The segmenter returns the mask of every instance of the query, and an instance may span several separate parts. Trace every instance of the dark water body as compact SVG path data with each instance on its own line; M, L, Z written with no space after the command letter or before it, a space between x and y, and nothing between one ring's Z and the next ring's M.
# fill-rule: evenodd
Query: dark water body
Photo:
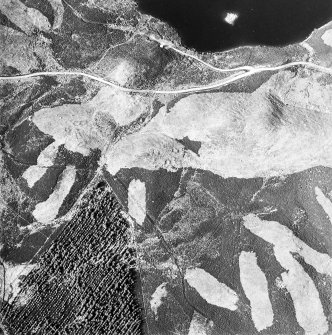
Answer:
M221 51L244 45L258 45L281 46L304 40L314 28L318 28L332 19L332 0L137 0L140 11L158 18L169 23L181 36L183 44L199 51ZM233 25L227 23L223 20L228 12L238 13L238 18Z

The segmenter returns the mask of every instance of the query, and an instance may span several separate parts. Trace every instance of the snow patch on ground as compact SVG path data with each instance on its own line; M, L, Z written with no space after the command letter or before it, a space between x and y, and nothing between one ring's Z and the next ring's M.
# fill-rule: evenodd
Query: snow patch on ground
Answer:
M327 45L331 47L332 47L332 29L328 29L330 30L325 31L321 38L322 38L323 42Z
M162 168L168 171L174 172L183 167L187 167L199 165L197 161L196 163L197 156L186 149L183 145L166 135L158 132L152 133L148 132L136 133L127 136L110 148L101 161L100 164L106 164L108 171L114 175L122 168L139 167L150 170L156 170Z
M139 225L142 225L145 219L146 213L146 188L145 183L135 179L130 182L128 190L128 214L133 218L134 218Z
M67 149L85 155L89 155L90 150L102 147L106 140L100 138L101 133L94 127L93 120L93 111L80 105L64 105L50 108L41 109L34 114L32 120L41 131L52 136L59 145L64 144Z
M227 13L224 19L225 22L231 25L234 25L239 16L237 13L234 13L230 12L228 13Z
M282 279L282 278L277 277L275 281L275 285L276 283L277 288L281 289L285 289L286 288L285 284Z
M208 323L207 319L196 311L194 311L190 325L188 335L209 335L213 326L213 322L212 321Z
M36 29L46 32L50 30L51 26L47 18L39 11L33 8L25 6L23 3L18 0L0 0L0 11L13 23L28 35L32 35Z
M259 219L256 215L251 214L244 217L244 226L254 234L274 245L274 250L275 256L281 266L288 271L282 274L282 280L284 285L291 295L294 305L297 321L304 330L306 335L320 335L325 334L328 330L328 325L320 299L319 294L313 281L298 262L294 258L291 252L295 252L301 255L307 263L315 267L318 272L331 275L332 265L331 259L328 255L319 253L309 247L303 242L294 236L292 232L286 227L274 221L267 221Z
M154 314L156 319L158 319L158 308L162 305L164 297L165 298L166 298L168 293L166 287L167 283L165 282L158 286L153 294L152 294L150 302L150 307Z
M163 262L159 262L156 264L155 265L156 269L163 271L166 275L168 277L174 279L178 278L179 274L179 270L178 268L172 259L173 258L169 258L167 261Z
M186 270L185 279L191 287L193 287L203 299L205 299L208 303L219 307L228 309L233 311L237 309L238 296L235 292L226 285L224 283L220 283L217 279L208 273L204 270L199 268L192 268Z
M328 323L320 300L319 293L316 288L314 283L308 274L304 270L300 264L295 260L289 252L280 248L274 248L275 255L281 266L285 268L287 272L282 273L282 279L293 300L297 321L304 330L306 335L324 335L328 330Z
M120 92L108 87L103 87L90 102L80 105L69 105L43 109L36 112L33 117L33 121L41 131L54 137L57 142L65 145L67 149L87 156L92 149L100 149L103 153L100 164L105 166L111 174L115 174L122 168L136 167L151 170L157 170L161 168L172 171L188 167L210 171L223 177L235 177L242 178L265 177L294 173L319 165L332 167L332 98L331 93L332 85L323 83L316 72L295 76L289 71L284 71L275 75L252 94L242 93L211 93L193 94L181 99L168 111L164 106L149 123L136 132L123 137L113 145L109 145L116 127L126 125L134 121L141 115L151 110L151 98ZM186 137L201 144L198 154L187 149L178 141Z
M255 177L268 177L293 173L319 165L332 166L332 108L331 85L322 84L318 81L317 74L293 79L289 73L283 72L274 76L252 94L240 93L219 93L193 94L178 101L169 111L162 107L158 114L144 128L120 141L105 154L105 160L112 175L122 168L138 167L154 170L162 168L172 171L187 167L207 170L224 177L250 178ZM177 141L185 137L202 143L197 155L189 150L184 150ZM279 120L275 115L278 108L282 109L282 115ZM273 93L273 99L268 92Z
M57 184L53 192L46 201L37 204L33 212L33 216L34 216L36 220L42 223L47 223L54 219L55 219L62 204L69 192L75 181L76 174L76 170L74 166L67 166L65 170L63 171Z
M22 176L27 182L29 187L32 188L37 181L46 173L47 169L47 167L51 167L53 164L57 154L58 150L59 144L55 142L53 142L43 150L40 154L37 159L37 165L30 166L23 174Z
M130 77L134 75L135 71L134 67L128 62L124 61L117 65L110 73L106 74L108 75L104 78L112 80L116 82L121 85L125 85Z
M64 144L66 148L71 151L80 153L85 156L89 155L91 150L98 149L102 151L109 146L109 142L112 140L116 127L126 125L137 119L141 115L150 111L150 98L137 95L131 95L127 93L115 90L109 87L103 87L91 101L80 105L77 104L58 106L51 108L44 108L34 113L32 120L37 127L43 132L52 136L59 145ZM127 153L122 153L113 163L117 164L122 155Z
M3 297L10 302L12 302L19 292L20 276L25 276L37 265L33 264L25 264L25 263L17 265L12 264L8 263L4 263L5 274L5 278L3 278L1 286L1 297Z
M64 6L63 5L62 0L48 0L48 1L52 7L54 15L53 29L55 30L60 29L63 21L64 10Z
M106 113L112 116L117 124L121 126L129 123L133 121L138 118L141 114L145 113L149 107L149 100L145 98L140 95L131 95L125 92L116 90L108 86L101 88L97 95L87 104L88 107L94 110L101 112ZM118 69L119 73L122 71L120 65L120 69Z
M309 51L310 58L311 57L313 57L315 53L315 50L313 48L308 42L304 41L305 42L301 42L300 45L305 48L305 49Z
M332 204L331 200L327 197L325 195L319 187L315 187L315 190L316 198L318 202L324 210L328 217L331 223L332 223Z
M255 253L242 251L239 258L240 276L241 283L245 293L250 302L253 321L257 330L260 331L273 325L273 317L274 315L268 292L268 283L264 274L257 263L257 258Z
M254 234L260 237L270 243L289 252L296 253L303 257L305 261L316 269L320 273L332 276L332 258L327 254L320 253L310 247L294 235L290 229L275 221L270 221L262 220L254 214L249 214L244 217L244 226Z

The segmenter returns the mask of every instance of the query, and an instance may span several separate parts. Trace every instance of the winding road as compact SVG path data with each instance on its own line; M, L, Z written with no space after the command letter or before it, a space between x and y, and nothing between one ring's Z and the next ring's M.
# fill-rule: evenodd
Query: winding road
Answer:
M158 39L152 36L145 36L148 38L158 43L162 48L165 47L174 51L182 55L192 59L217 72L225 73L228 72L238 72L222 80L207 85L171 90L145 89L130 88L122 86L116 83L95 75L77 71L44 71L26 74L11 76L0 76L0 80L22 80L42 76L82 76L109 86L122 91L134 93L168 94L179 94L206 91L222 87L239 80L261 72L273 72L297 66L304 66L319 71L327 73L332 75L332 69L309 62L301 61L297 61L277 66L265 67L267 66L243 66L229 69L225 68L219 68L202 60L198 57L185 52L175 47L171 42Z
M97 81L101 83L126 92L137 93L166 94L179 94L196 92L205 91L218 88L239 80L261 72L273 72L297 66L304 66L327 73L332 75L332 69L321 66L313 63L301 61L297 61L274 67L261 67L253 68L243 73L243 67L231 70L234 71L241 69L242 73L238 74L232 75L225 79L208 85L172 90L164 90L142 89L130 88L122 86L111 81L106 80L101 77L82 72L70 71L44 71L13 76L0 76L0 80L21 80L43 76L82 76Z

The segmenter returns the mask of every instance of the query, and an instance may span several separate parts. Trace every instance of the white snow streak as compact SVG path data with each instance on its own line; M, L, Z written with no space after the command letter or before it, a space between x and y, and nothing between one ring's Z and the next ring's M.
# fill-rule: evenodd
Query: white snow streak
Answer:
M257 330L260 331L273 325L273 311L268 292L268 284L264 274L257 264L257 259L255 253L247 252L243 251L240 255L239 262L241 283L246 295L250 302L252 318Z
M325 212L328 216L331 223L332 223L332 203L329 198L328 199L319 187L315 187L315 190L316 198L318 202L324 210Z
M238 19L238 14L229 12L225 17L225 22L231 25L234 25L236 20Z
M30 166L23 174L22 176L27 182L29 187L32 188L37 181L46 173L47 167L48 167L52 166L57 153L59 144L55 142L53 142L43 150L40 154L37 159L37 165Z
M321 38L322 38L323 42L327 45L331 47L332 47L332 29L328 29L330 30L325 31Z
M61 206L64 200L68 194L75 181L76 171L75 166L67 166L59 180L53 192L46 201L37 204L34 211L33 210L33 215L37 221L43 223L47 223L52 220L56 217Z
M158 319L158 308L162 305L162 301L167 295L167 291L166 287L167 283L165 282L158 286L153 294L152 294L150 302L151 309L155 315L155 318Z
M275 255L280 264L288 271L281 274L282 279L292 298L294 305L297 320L299 324L305 331L305 335L324 335L328 330L328 325L319 296L319 294L314 283L310 277L304 270L301 265L297 262L289 252L280 248L275 248Z
M311 278L303 269L299 263L295 260L290 252L294 252L300 254L305 260L309 264L316 268L317 272L331 274L332 270L331 259L328 255L319 253L306 245L304 242L295 237L289 229L277 222L261 220L256 216L251 214L244 217L244 225L249 230L266 241L274 245L275 256L278 261L287 271L282 274L282 279L293 300L297 321L304 330L306 335L324 335L328 330L328 325L319 296L319 294Z
M146 190L145 183L144 183L139 180L135 180L135 179L130 182L128 190L128 212L131 217L134 218L139 225L142 225L145 219L146 213Z
M16 265L8 263L4 264L5 272L5 277L2 282L1 289L1 297L4 296L4 298L10 302L16 297L20 290L19 285L21 280L19 276L25 276L37 265L33 264L27 264L25 263Z
M244 225L249 230L266 241L276 246L289 252L296 253L303 257L305 261L316 269L320 273L332 276L332 260L330 256L326 254L320 253L310 247L297 237L293 235L292 231L286 227L275 221L270 221L262 220L252 213L244 217Z
M196 289L200 296L204 299L210 304L223 308L235 311L238 308L236 304L238 301L238 297L236 293L226 285L224 283L220 283L217 279L208 273L204 270L199 268L193 268L191 269L187 269L185 276L185 278L189 285L195 289Z

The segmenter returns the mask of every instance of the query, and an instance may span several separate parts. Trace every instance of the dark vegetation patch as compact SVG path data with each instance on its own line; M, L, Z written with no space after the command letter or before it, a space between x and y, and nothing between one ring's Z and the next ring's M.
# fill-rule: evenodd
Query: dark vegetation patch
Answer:
M147 199L146 208L147 215L143 225L143 229L146 233L154 231L155 223L160 213L166 205L166 204L172 200L178 187L181 175L181 171L174 172L170 172L163 169L160 169L156 171L151 171L140 168L132 168L130 169L122 169L113 177L108 174L108 180L110 181L111 185L124 207L127 208L128 189L130 182L134 179L138 179L146 184L146 201Z
M0 12L0 25L5 26L14 30L16 30L20 32L24 32L23 31L10 21L7 17L8 16L6 16Z
M3 260L7 260L8 256L16 247L16 245L22 237L20 236L19 227L17 224L17 217L13 211L9 207L1 214L1 241L3 245L2 250L1 248L0 256Z
M13 93L15 89L13 84L11 83L2 83L0 86L0 99L4 99L11 95ZM0 131L1 133L1 129L2 125L0 125Z
M54 163L51 167L45 168L45 174L36 182L32 188L29 188L25 180L19 178L22 174L31 164L14 161L11 157L5 156L5 167L7 171L13 179L13 183L22 190L22 196L17 195L17 200L10 200L6 203L7 209L2 218L5 223L3 232L4 238L4 248L1 256L5 259L10 259L19 262L30 261L37 249L42 246L45 241L45 232L37 234L40 241L36 245L31 242L30 236L25 236L25 232L18 233L18 227L24 227L36 221L31 213L37 203L46 201L53 192L64 169L69 165L75 166L76 170L76 176L75 181L69 193L62 204L59 210L58 216L63 216L71 209L81 193L88 185L94 176L98 165L98 161L100 154L99 150L92 151L89 156L84 156L78 153L69 152L63 145L59 147L57 156ZM17 247L18 242L23 244Z
M47 239L48 235L46 235L42 232L35 232L30 235L24 236L23 239L21 237L20 245L19 247L15 246L11 249L7 250L4 254L4 259L9 262L13 262L19 264L29 262L35 257L39 250L43 245Z
M58 156L55 163L63 161L66 162L66 166L70 165L74 165L76 169L76 173L75 182L70 191L66 197L60 208L58 213L58 217L64 215L70 210L77 200L82 191L86 188L91 181L95 175L96 171L98 167L98 163L100 156L100 150L95 150L91 151L90 155L84 156L78 153L73 153L67 150L63 146L60 149L60 155L64 156L62 159Z
M112 30L103 23L107 18L106 14L97 10L91 10L86 7L84 13L81 13L81 8L76 9L75 4L69 6L67 2L64 3L65 10L63 18L63 23L59 34L51 34L53 52L56 59L66 68L86 68L93 62L99 59L110 46L122 42L125 38L125 33L120 30ZM94 18L86 19L86 16L90 15L93 13Z
M185 148L199 155L199 151L201 147L201 142L199 141L194 141L189 139L188 136L187 136L182 139L178 140L177 141L183 145L184 145Z
M105 25L109 23L113 23L116 19L116 13L108 12L104 11L96 6L94 7L87 5L87 1L83 0L68 0L64 1L65 8L69 11L75 12L76 15L81 17L84 22L100 25Z
M173 67L172 62L177 59L177 55L173 51L162 48L160 48L159 44L148 41L145 37L137 37L131 44L126 46L121 49L121 56L127 59L135 65L135 74L132 85L138 88L150 88L159 83L162 77L171 74L175 79L176 77L175 72L180 70L176 66L178 65L178 61Z
M156 99L157 100L153 100L152 105L152 109L153 109L151 114L151 118L155 117L159 112L159 111L164 105L163 103Z
M135 281L138 275L134 269L135 263L134 252L129 246L128 223L122 215L120 206L113 194L107 189L96 188L85 196L77 213L71 221L67 223L59 235L53 241L50 247L40 258L37 269L33 270L23 281L20 294L12 304L5 303L2 308L3 322L6 326L10 335L29 334L101 334L120 334L136 335L141 334L142 324L141 311L135 290ZM21 306L18 299L26 294L30 297L25 305Z
M90 97L90 93L87 92L87 89L82 79L80 78L74 78L69 81L64 83L60 83L55 87L53 87L48 91L35 103L34 107L34 111L47 107L51 107L60 106L66 104L76 104L80 103L88 97Z
M19 70L12 66L8 66L4 64L1 64L0 70L1 76L13 76L19 74L20 72ZM6 82L1 85L1 86L6 87L11 86L11 84ZM2 98L2 95L3 94L0 94L0 98ZM3 96L4 98L6 95Z
M251 201L254 195L260 190L263 182L261 178L251 179L228 178L226 179L209 172L199 170L193 171L189 170L182 174L179 190L179 195L174 200L174 209L169 203L160 216L160 227L163 231L164 237L172 247L175 255L181 255L181 259L186 259L194 265L204 269L220 281L236 291L240 299L238 312L231 312L220 309L206 303L194 290L187 288L186 292L187 298L193 306L208 319L212 319L214 323L216 332L224 334L239 334L256 333L251 317L249 303L241 284L239 273L238 257L242 251L255 252L259 266L266 276L268 282L270 298L275 314L275 320L273 325L266 334L297 333L300 328L297 322L293 302L286 290L277 286L276 281L285 270L280 265L274 255L273 246L244 228L242 218L247 213L264 211L266 203L259 200ZM286 225L290 225L290 220L284 215L281 206L276 201L268 205L278 207L278 217L266 217ZM207 217L209 208L214 208L216 213L212 220ZM190 195L190 203L182 201ZM153 256L153 251L149 250L149 255ZM206 214L197 216L197 212ZM290 227L296 236L294 227ZM191 222L184 229L186 222ZM288 196L283 200L288 201ZM292 202L289 207L294 207ZM280 192L280 197L284 196Z
M51 136L47 135L40 131L36 125L32 121L26 120L13 129L8 132L6 138L6 143L10 149L10 155L7 156L18 164L22 163L21 164L26 166L33 165L37 163L37 159L41 151L43 150L54 141Z
M55 35L52 40L52 47L54 54L55 58L59 61L60 64L66 68L86 68L94 61L98 60L110 45L110 41L106 34L106 31L94 34L86 34L82 33L75 35L70 36L66 35L62 36L58 35ZM70 28L67 29L70 31Z
M109 24L116 24L122 26L134 27L139 21L140 15L136 9L136 5L134 1L130 1L116 0L111 2L109 1L105 1L105 7L102 6L98 7L98 1L95 2L95 6L91 6L91 1L87 0L66 0L65 3L75 10L77 14L81 16L84 21L92 23L104 25Z
M270 93L267 98L270 103L269 123L272 129L277 129L284 124L287 120L285 116L285 104L276 96Z
M43 95L54 87L58 85L58 83L54 78L50 77L42 77L37 81L33 81L33 83L28 82L20 86L15 86L14 91L12 90L13 94L5 96L3 103L0 109L0 127L1 131L0 135L4 135L8 131L13 131L14 125L23 120L33 112L37 102Z
M324 186L331 190L332 184L331 179L332 173L332 169L324 167L316 167L301 172L290 175L284 180L280 180L277 178L271 178L264 188L258 194L256 198L256 203L260 203L260 206L272 206L279 210L264 216L264 219L279 222L289 228L296 236L318 252L330 254L331 246L332 227L325 213L317 201L314 189L317 186L324 189Z

